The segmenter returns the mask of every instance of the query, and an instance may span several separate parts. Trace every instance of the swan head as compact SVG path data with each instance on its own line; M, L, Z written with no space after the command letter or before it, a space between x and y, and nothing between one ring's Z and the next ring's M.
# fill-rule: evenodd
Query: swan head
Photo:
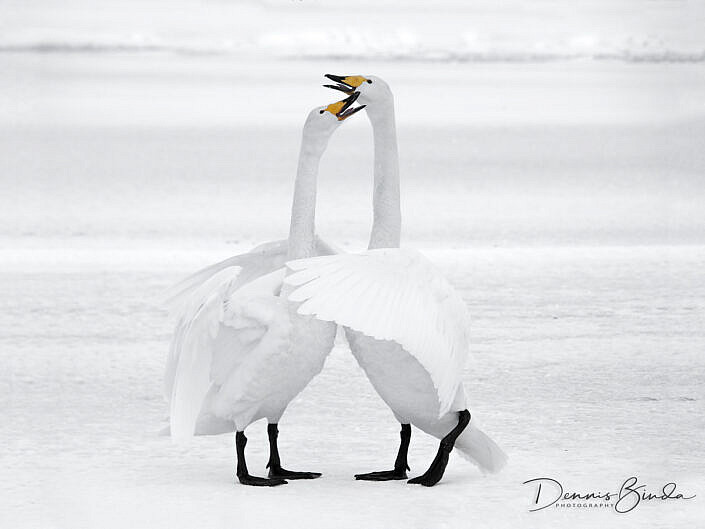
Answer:
M359 97L360 93L354 92L346 98L340 101L324 106L314 108L309 114L303 128L303 136L306 144L325 148L330 137L337 128L348 118L363 109L365 105L354 107L351 107Z
M363 76L359 75L347 76L342 76L330 74L324 76L335 82L335 85L327 84L323 86L341 91L348 94L353 94L356 90L360 95L359 102L370 106L369 111L376 107L388 106L393 103L393 95L389 86L385 81L376 76Z

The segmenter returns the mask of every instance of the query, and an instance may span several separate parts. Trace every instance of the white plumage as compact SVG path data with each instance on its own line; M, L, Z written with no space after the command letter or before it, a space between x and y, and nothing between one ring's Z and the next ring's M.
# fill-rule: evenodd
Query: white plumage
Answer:
M394 341L415 358L428 372L437 394L438 402L438 418L449 411L457 395L460 379L469 348L468 327L469 317L464 303L457 293L429 261L417 251L406 249L376 249L357 254L327 256L290 262L286 264L294 273L285 279L285 283L299 287L288 296L291 301L302 302L298 309L299 314L314 315L320 319L337 323L379 340Z
M311 479L321 475L317 473L290 471L282 468L277 444L278 422L291 400L319 373L334 344L336 324L297 314L294 305L287 300L282 291L285 259L308 257L334 251L315 235L315 207L318 165L330 137L344 119L359 110L347 110L358 96L354 95L341 102L311 111L304 125L288 240L261 245L249 253L233 257L198 272L172 289L171 297L177 322L166 367L165 391L170 402L170 433L175 440L184 441L194 435L236 431L237 475L242 484L261 486L273 486L286 483L286 479ZM261 418L267 418L270 449L269 479L251 476L245 462L245 427Z
M417 251L406 249L375 249L356 254L326 256L288 262L287 267L294 272L283 281L294 288L287 298L300 304L297 312L344 326L352 352L376 390L402 424L413 424L430 435L441 439L457 425L459 412L468 408L462 381L463 368L469 351L469 317L465 304L456 291L427 259ZM506 463L506 455L478 426L474 418L456 440L455 446L461 454L484 472L497 473Z
M262 377L274 382L281 365L267 365L274 357L294 354L290 346L292 323L287 302L278 296L285 270L281 269L258 278L239 288L238 281L241 269L230 267L219 272L195 292L181 317L172 348L176 367L172 387L170 409L171 433L175 440L184 441L195 433L204 434L241 430L255 420L266 416L275 423L289 402L276 397L277 393L297 394L309 382L290 378L284 387L279 387L274 391L261 382ZM314 359L314 363L322 367L322 363Z
M339 84L326 86L345 91L349 86L358 90L373 128L374 151L373 222L368 251L357 254L315 258L287 264L295 272L286 282L297 287L288 297L302 303L298 312L343 325L353 354L375 389L402 425L401 442L393 470L356 475L357 479L377 481L406 478L407 456L412 424L441 440L438 453L426 472L409 482L433 487L442 477L453 446L485 472L496 472L505 464L506 456L500 448L478 428L468 409L462 381L462 373L469 350L469 317L464 303L458 294L432 264L416 251L400 249L401 223L399 166L393 96L389 84L375 76L341 76L328 74L327 78Z
M189 313L186 309L185 303L202 300L201 296L193 294L199 289L208 290L208 281L222 270L234 267L238 268L236 287L240 286L256 278L282 268L286 264L289 248L289 241L285 239L261 244L246 253L234 256L204 268L183 280L172 287L166 292L164 297L170 307L170 313L178 318ZM315 246L314 255L320 256L341 253L336 247L316 236L314 242Z
M244 430L249 424L261 418L267 418L270 423L277 423L287 405L320 371L334 343L335 325L297 315L288 302L280 296L286 269L269 270L286 260L287 245L285 241L259 246L249 253L236 256L198 272L183 282L173 300L176 326L166 367L165 389L170 405L170 429L172 438L183 443L194 435L215 434ZM319 240L320 251L333 251L331 246Z
M223 290L227 285L228 292L234 292L253 280L280 269L283 275L284 265L287 259L289 244L287 240L281 240L261 244L247 253L234 256L200 270L171 288L165 295L166 301L176 325L167 360L164 382L164 390L165 396L171 407L173 388L180 355L185 342L185 336L198 312L205 303L219 293L224 296ZM316 255L329 255L339 252L334 246L316 236L315 245ZM204 319L205 315L201 314L199 319ZM184 371L183 376L188 372Z

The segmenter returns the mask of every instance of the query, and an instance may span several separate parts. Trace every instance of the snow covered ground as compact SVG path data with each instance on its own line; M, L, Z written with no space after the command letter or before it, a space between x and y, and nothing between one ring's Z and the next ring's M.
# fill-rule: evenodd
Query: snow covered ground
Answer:
M1 391L3 411L0 494L4 527L255 527L284 524L289 527L371 527L562 526L593 527L597 524L658 527L691 526L705 515L701 497L683 503L642 505L629 514L598 511L527 513L531 492L522 481L549 475L576 489L605 490L634 475L655 490L674 480L684 492L702 494L705 451L702 438L704 388L703 333L705 247L482 248L428 252L462 291L473 317L474 358L464 377L476 418L510 455L509 467L499 476L482 477L473 466L454 455L444 480L434 489L423 489L400 482L376 484L353 481L353 473L385 468L392 463L398 440L398 426L343 346L335 350L321 375L293 403L281 423L280 442L285 465L324 472L324 477L314 482L295 482L274 490L258 490L234 484L234 449L231 435L198 439L191 450L180 449L155 433L165 424L166 408L161 395L161 376L169 332L166 316L155 301L161 290L202 260L207 263L215 254L163 251L132 262L104 249L56 248L59 264L70 255L73 265L49 266L52 256L27 250L19 262L13 250L2 252L3 275L0 284L3 314ZM424 470L435 452L436 441L415 430L409 455L413 476ZM267 455L264 422L249 428L249 467L263 474Z
M0 526L5 527L356 527L496 527L693 526L704 519L705 402L705 238L702 69L698 64L623 64L589 61L542 64L401 64L347 60L249 62L221 56L4 53L0 109L0 403L4 413L0 429ZM341 343L313 384L293 403L281 423L280 443L285 466L324 472L322 479L262 491L234 484L234 449L231 436L201 438L187 451L157 435L167 415L160 384L170 327L158 293L187 273L257 242L285 236L301 123L309 108L333 100L319 85L324 73L376 73L388 80L396 93L402 163L404 242L424 249L462 291L473 319L474 358L464 375L475 418L509 452L510 464L500 476L484 477L459 457L453 457L445 478L436 488L354 482L353 473L386 468L394 459L399 429ZM357 116L338 131L321 166L319 223L322 233L349 249L362 248L369 225L371 145L368 121ZM624 516L609 510L550 510L528 513L531 490L521 483L534 477L552 476L574 490L612 490L633 474L655 492L670 480L695 500L646 503ZM425 470L437 442L415 431L409 456L413 475ZM264 474L266 436L263 423L248 430L250 468Z

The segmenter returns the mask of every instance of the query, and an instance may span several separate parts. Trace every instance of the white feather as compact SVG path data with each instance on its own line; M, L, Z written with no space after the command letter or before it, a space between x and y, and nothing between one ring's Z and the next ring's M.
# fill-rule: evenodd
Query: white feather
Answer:
M289 344L288 339L291 326L285 301L275 295L275 291L279 289L286 270L281 269L261 277L234 291L231 279L225 276L217 287L210 281L212 289L200 307L190 319L188 314L182 322L183 328L175 345L177 363L171 396L170 425L172 438L178 442L184 442L194 435L197 422L203 410L204 402L217 379L223 381L223 386L231 383L224 394L221 388L216 388L217 401L238 402L244 384L233 384L232 380L251 380L260 364L266 364L269 357L287 351ZM219 417L235 421L234 413L226 409ZM227 369L226 373L213 373L214 364Z
M179 358L183 345L184 334L189 326L185 323L194 320L197 312L209 297L225 283L230 283L230 291L234 291L258 278L277 270L284 272L284 265L288 250L288 240L263 243L247 253L234 256L200 270L171 288L163 296L173 318L177 322L167 358L164 381L164 392L167 402L171 401ZM316 250L319 255L330 255L340 252L333 246L316 236ZM278 284L275 277L273 285Z
M257 278L278 269L283 268L287 258L289 244L287 240L281 240L264 243L257 246L249 252L231 257L202 269L168 289L163 295L163 299L170 308L170 312L177 317L181 315L184 309L184 305L195 298L200 299L198 292L214 276L225 269L236 267L242 271L237 287ZM316 236L316 255L333 255L341 252L337 248Z
M377 339L394 341L414 356L428 372L437 391L440 408L439 417L448 411L458 390L460 378L469 348L469 317L464 303L458 294L429 261L416 251L403 249L378 249L356 254L327 256L289 262L286 266L293 272L283 280L288 284L296 287L288 298L302 303L297 310L301 314L315 315L321 319L335 322Z
M220 409L227 409L222 403L238 400L231 391L238 391L252 375L269 356L279 353L288 346L288 334L291 327L286 304L278 297L286 270L283 265L286 259L288 245L285 240L259 246L249 253L236 256L201 270L172 289L170 296L173 315L177 322L168 357L165 373L165 395L170 404L170 432L176 442L185 442L198 430L202 433L220 433L232 417L222 417L204 416L204 412L213 413L212 409L204 410L205 402L212 398L211 406L221 402ZM333 247L317 238L317 251L328 253L334 251ZM225 394L219 384L228 384ZM207 425L211 423L217 426L211 431Z
M183 328L179 335L179 341L174 348L177 362L173 380L170 407L170 423L172 438L182 443L193 435L196 421L200 412L203 401L210 388L210 373L213 351L212 344L215 338L214 323L221 321L222 303L229 286L229 281L224 281L212 292L190 320L182 322Z

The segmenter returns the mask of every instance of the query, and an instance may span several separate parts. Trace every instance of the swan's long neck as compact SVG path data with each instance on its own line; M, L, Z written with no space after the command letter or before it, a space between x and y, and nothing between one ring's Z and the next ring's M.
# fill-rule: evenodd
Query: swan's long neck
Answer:
M315 255L315 214L318 166L326 145L314 145L303 137L297 172L292 209L289 238L288 259L297 259L310 257Z
M401 219L400 205L399 166L394 109L393 103L379 107L379 111L374 112L368 107L368 115L373 127L374 143L374 160L373 225L368 247L372 249L377 248L396 248L400 246Z

